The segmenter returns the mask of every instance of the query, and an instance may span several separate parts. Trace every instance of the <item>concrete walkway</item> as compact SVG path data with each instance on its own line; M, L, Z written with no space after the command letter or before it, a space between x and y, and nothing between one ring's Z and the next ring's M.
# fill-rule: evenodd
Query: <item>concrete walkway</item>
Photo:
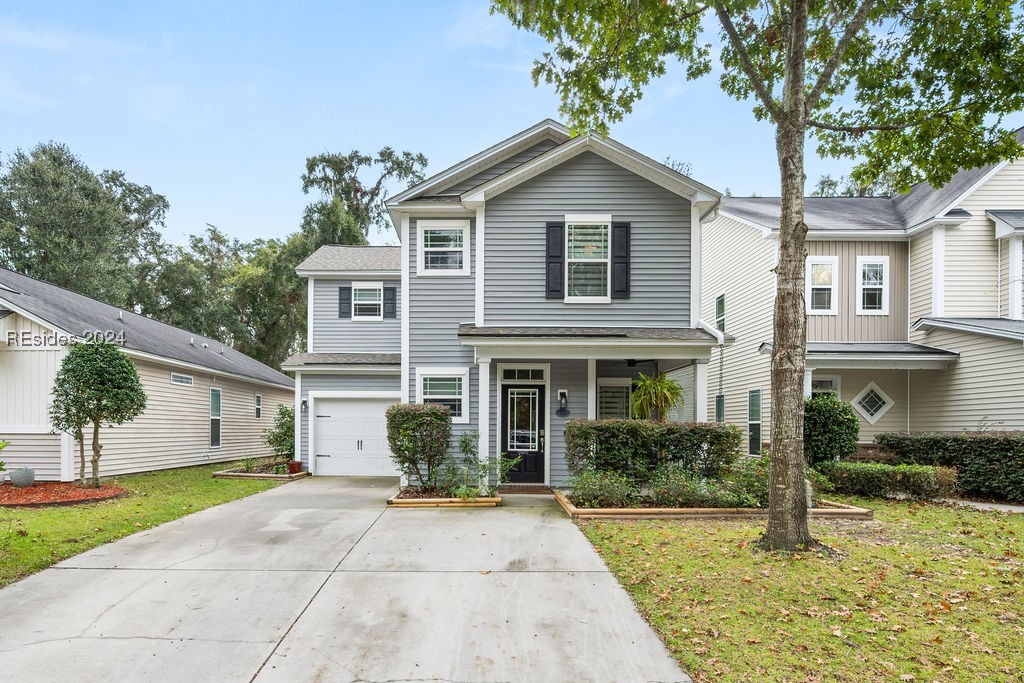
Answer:
M945 498L942 502L968 507L983 511L1003 512L1008 513L1024 514L1024 505L1020 505L1000 503L992 503L955 498Z
M307 479L193 515L84 553L0 591L0 678L9 682L32 681L346 681L688 681L582 534L546 496L508 496L504 508L481 510L386 510L384 502L395 488L390 480Z

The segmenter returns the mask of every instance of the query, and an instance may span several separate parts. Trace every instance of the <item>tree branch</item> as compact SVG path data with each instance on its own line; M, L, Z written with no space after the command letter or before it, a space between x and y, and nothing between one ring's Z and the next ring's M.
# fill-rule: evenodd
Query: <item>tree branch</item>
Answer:
M827 87L846 52L850 44L865 24L870 10L875 0L862 0L844 34L836 45L805 102L805 111L809 115Z
M784 113L775 100L764 81L755 69L749 54L731 18L728 14L724 4L719 0L714 3L715 12L735 51L736 51L743 69L746 73L758 97L769 112L777 121L781 121Z

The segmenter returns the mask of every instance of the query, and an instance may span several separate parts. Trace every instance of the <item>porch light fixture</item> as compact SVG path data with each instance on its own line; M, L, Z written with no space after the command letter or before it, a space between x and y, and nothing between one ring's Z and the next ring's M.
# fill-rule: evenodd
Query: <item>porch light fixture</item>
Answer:
M568 391L564 389L560 389L557 393L558 402L559 406L559 410L566 410L568 401Z
M308 408L308 402L306 399L302 399L304 400L301 400L300 407L301 413L305 414L307 412Z

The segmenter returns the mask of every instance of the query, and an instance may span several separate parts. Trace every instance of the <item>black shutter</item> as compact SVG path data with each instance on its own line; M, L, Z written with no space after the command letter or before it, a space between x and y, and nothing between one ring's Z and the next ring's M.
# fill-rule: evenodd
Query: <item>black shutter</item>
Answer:
M565 295L564 289L565 269L564 239L565 223L546 223L546 236L547 242L545 272L545 283L546 299L563 299Z
M385 287L383 290L383 319L393 319L397 318L396 296L396 287Z
M611 299L630 299L630 223L612 223L611 256Z
M339 287L339 318L346 319L351 319L352 292L352 287Z

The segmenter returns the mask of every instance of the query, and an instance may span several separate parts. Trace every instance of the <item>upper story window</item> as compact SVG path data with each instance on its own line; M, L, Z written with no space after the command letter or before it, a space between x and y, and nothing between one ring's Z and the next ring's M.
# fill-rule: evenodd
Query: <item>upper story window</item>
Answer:
M360 320L378 321L383 319L383 284L379 282L369 282L363 283L353 282L352 286L351 307L351 320Z
M715 309L715 314L716 326L718 330L724 332L725 330L725 294L721 294L716 298Z
M417 261L417 275L461 276L470 274L469 235L470 220L419 220L417 224L419 233Z
M420 402L424 404L436 404L448 406L451 412L452 422L458 424L465 424L469 422L469 369L465 367L442 368L436 367L422 367L417 369L417 380Z
M885 256L858 256L857 261L857 315L887 315L889 306L889 258Z
M838 256L814 256L807 259L805 276L806 284L805 297L807 301L807 314L833 315L837 313Z
M566 293L565 300L583 303L610 303L611 215L567 215L566 220Z

